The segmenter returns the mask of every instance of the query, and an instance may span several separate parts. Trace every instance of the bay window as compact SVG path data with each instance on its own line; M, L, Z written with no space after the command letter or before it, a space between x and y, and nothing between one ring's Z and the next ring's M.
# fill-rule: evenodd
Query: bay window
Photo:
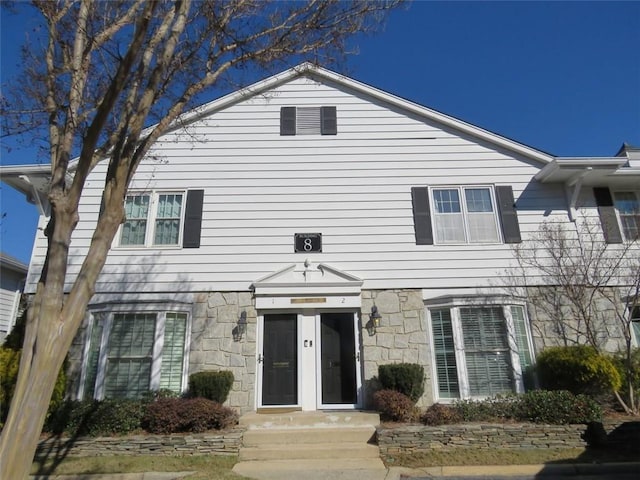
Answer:
M437 385L436 390L439 399L478 398L523 391L523 371L533 364L531 340L523 305L459 305L453 304L429 309L431 329L434 372Z
M79 398L139 398L149 391L163 389L167 389L178 393L183 390L188 326L188 313L177 311L134 311L127 312L97 312L92 315L92 320L88 327L87 342L85 348L83 377Z

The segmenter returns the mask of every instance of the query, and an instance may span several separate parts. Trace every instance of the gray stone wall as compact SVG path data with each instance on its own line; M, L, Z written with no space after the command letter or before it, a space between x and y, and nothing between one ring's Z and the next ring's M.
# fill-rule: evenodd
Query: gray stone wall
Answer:
M53 437L40 442L36 453L36 458L57 458L61 455L88 457L118 455L170 456L175 455L237 455L242 442L243 430L239 428L223 432L209 432L200 434L168 435L141 435L122 437L84 437L72 439Z
M583 448L587 446L587 442L582 438L586 429L585 425L548 425L526 424L462 424L433 427L421 426L407 426L391 428L377 427L377 437L380 450L382 456L433 451L431 450L448 451L464 448L473 449L524 449L547 448Z
M242 413L254 410L255 400L256 362L256 342L257 316L251 292L212 292L197 294L192 326L188 374L204 371L230 370L234 376L234 383L226 404ZM243 310L247 312L247 331L241 340L237 341L233 339L233 331Z
M383 364L400 363L416 363L422 365L425 371L425 393L418 402L419 407L432 403L433 397L427 333L426 328L425 311L421 289L404 289L402 290L370 290L362 292L362 324L363 376L365 389L366 407L370 406L370 394L377 387L372 379L378 375L378 367ZM374 335L369 335L365 327L369 319L371 308L375 303L381 316L380 325Z
M616 308L624 308L624 304L621 300L616 307L607 300L602 298L596 302L597 307L590 324L593 332L591 340L586 336L587 327L569 307L567 302L558 297L558 289L554 287L537 287L528 289L528 311L530 319L533 341L538 352L547 347L569 345L583 345L595 342L602 350L613 353L622 349L625 343L623 333L612 309Z

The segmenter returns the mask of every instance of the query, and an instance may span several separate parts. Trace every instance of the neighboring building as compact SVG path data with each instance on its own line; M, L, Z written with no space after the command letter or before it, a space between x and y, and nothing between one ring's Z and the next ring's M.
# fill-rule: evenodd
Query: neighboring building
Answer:
M24 287L28 269L27 265L8 255L0 252L0 346L5 338L11 331L20 312L20 300Z
M640 173L636 151L628 146L612 158L558 158L335 73L304 64L211 103L184 117L185 126L161 137L135 175L125 202L127 218L114 242L70 359L78 397L136 396L150 389L184 390L189 373L212 369L232 370L235 380L228 404L243 411L284 406L307 410L363 407L380 363L415 362L425 366L427 387L421 404L523 390L522 371L532 363L543 339L531 329L527 299L507 295L498 278L514 266L512 246L530 237L546 219L555 219L573 229L577 212L603 219L607 241L622 242L637 238ZM26 291L32 293L46 250L46 167L2 167L2 179L34 198L42 213ZM100 208L105 165L99 163L86 184L70 255L69 282L73 279L87 250Z

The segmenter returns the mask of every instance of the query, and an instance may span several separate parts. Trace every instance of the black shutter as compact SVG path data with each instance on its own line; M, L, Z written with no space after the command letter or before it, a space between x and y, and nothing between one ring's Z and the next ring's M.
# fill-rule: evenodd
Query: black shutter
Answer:
M337 115L335 106L322 106L321 109L321 135L337 135Z
M513 190L511 186L496 186L495 189L497 200L497 204L502 228L503 238L505 243L521 243L521 237L513 193Z
M604 236L606 243L613 244L622 243L623 241L616 214L612 196L608 187L594 187L593 190Z
M183 248L200 248L201 228L204 190L191 190L187 192L187 197L185 211L185 216L183 238Z
M429 193L427 187L412 187L411 192L412 196L414 223L416 242L417 245L433 245L433 235L430 214Z
M280 135L296 135L296 107L281 107L280 120Z

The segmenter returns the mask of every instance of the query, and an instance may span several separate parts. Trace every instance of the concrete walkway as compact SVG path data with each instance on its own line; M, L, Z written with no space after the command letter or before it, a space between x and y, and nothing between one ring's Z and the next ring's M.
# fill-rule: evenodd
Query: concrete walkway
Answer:
M360 468L354 464L347 470L338 469L338 464L326 459L323 463L298 464L300 468L291 468L291 462L284 462L279 466L275 463L260 470L242 473L250 478L269 480L395 480L413 477L444 477L485 476L489 478L515 476L530 476L542 479L547 478L551 479L606 475L640 474L640 462L597 464L555 464L492 466L448 466L413 469L399 467L381 468L364 465ZM30 480L170 480L183 478L194 472L148 472L141 473L82 475L31 476Z

